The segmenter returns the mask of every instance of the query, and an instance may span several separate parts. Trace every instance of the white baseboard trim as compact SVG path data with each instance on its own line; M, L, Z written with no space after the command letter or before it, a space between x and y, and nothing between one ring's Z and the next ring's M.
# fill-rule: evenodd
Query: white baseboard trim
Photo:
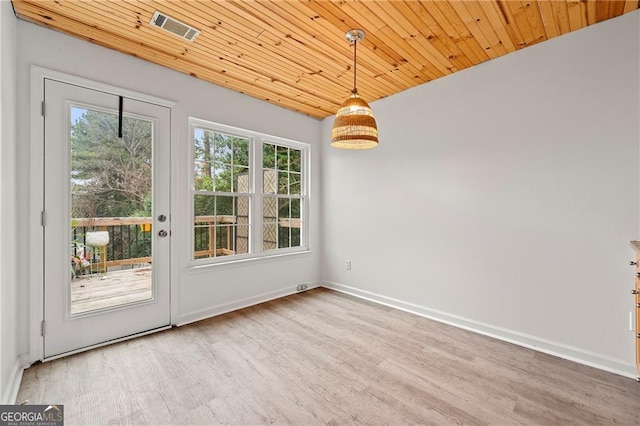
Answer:
M176 326L181 326L206 319L262 303L294 294L300 292L290 286L285 288L270 292L246 298L231 302L218 305L202 310L178 316L177 320L175 323ZM318 281L313 283L307 283L307 291L320 286Z
M421 316L450 325L538 351L623 376L636 379L637 373L635 366L622 361L578 348L530 335L480 322L429 308L408 302L337 283L328 281L322 281L320 286L333 290Z
M7 405L15 405L21 382L24 369L29 366L28 358L29 359L28 353L17 357L8 382L9 385L1 399L0 404Z

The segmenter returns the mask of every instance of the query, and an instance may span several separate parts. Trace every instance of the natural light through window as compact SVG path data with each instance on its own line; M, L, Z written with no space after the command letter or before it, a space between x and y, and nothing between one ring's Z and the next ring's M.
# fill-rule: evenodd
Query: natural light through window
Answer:
M244 130L191 118L190 125L193 142L193 246L192 258L195 264L217 263L229 260L263 256L307 250L308 179L306 172L308 161L308 145Z
M270 143L263 143L263 249L268 250L300 246L301 208L302 201L301 188L301 170L302 150Z

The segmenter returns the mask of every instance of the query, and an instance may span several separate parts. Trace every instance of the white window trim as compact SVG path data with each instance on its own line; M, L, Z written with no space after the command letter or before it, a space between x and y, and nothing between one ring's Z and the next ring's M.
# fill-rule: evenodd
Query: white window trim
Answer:
M189 268L198 268L249 261L259 259L278 258L284 256L309 252L310 172L310 145L297 141L217 123L192 117L189 117L189 221ZM249 253L200 259L193 259L194 235L194 205L195 185L194 166L195 160L194 133L196 128L202 128L217 132L229 134L249 139L249 171L251 184L249 193L236 193L241 196L250 196L250 224ZM302 201L301 218L303 224L300 236L300 246L262 251L263 229L262 225L263 207L263 196L262 192L263 184L263 143L271 143L281 146L291 147L301 151L301 193L299 197ZM280 194L281 198L292 198L288 195ZM204 191L203 194L210 194L210 191Z

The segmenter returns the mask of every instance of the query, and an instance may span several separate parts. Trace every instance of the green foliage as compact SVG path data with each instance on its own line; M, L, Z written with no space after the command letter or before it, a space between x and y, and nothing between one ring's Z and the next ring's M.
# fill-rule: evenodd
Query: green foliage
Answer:
M112 228L110 235L111 241L110 247L111 249L110 258L114 260L147 257L152 256L151 239L151 232L143 232L138 225L124 225Z
M248 191L248 187L240 185L242 178L247 179L249 168L249 139L207 130L198 129L195 134L194 149L195 154L194 175L194 186L197 191L212 191L238 194ZM227 215L236 216L236 196L216 196L208 194L194 196L194 215L201 219L208 216L212 217L209 221L197 223L194 236L194 251L200 251L214 249L209 247L210 232L215 232L215 248L227 247L227 234L228 230L226 226L219 226L212 228L206 225L220 222L216 222L213 217Z
M143 200L141 205L138 210L134 211L131 215L131 216L136 217L148 217L152 216L152 197L151 193L148 193Z
M240 178L249 174L249 140L245 138L207 130L196 129L194 145L195 154L194 175L194 186L197 191L211 191L233 193L242 193L248 191L248 187L240 185ZM195 195L194 200L194 216L204 216L235 215L235 197L230 196L226 197L207 195Z
M72 126L71 136L72 156L71 160L72 210L72 217L126 217L136 214L151 213L150 208L152 173L152 123L141 119L123 117L123 138L117 138L118 117L114 114L90 110L86 110Z
M73 114L83 113L71 126L71 176L72 218L119 217L149 217L152 213L152 123L142 119L123 117L123 138L118 137L118 118L116 114L90 110L74 109ZM109 259L116 260L151 256L151 235L142 231L137 224L110 228ZM86 234L92 227L77 227L73 219L71 224L73 240L83 244Z
M194 183L196 191L204 192L194 196L194 211L196 218L201 221L207 216L238 215L236 205L240 195L248 191L249 153L249 139L202 129L197 129L195 133L195 146ZM276 220L300 219L300 200L295 196L301 194L301 164L302 156L300 150L269 143L262 143L262 169L254 172L263 173L265 194L274 194L291 195L292 197L280 198L273 203L265 201L264 216ZM210 221L196 223L194 246L195 252L209 250L209 234L214 230L207 225L215 223L212 217ZM278 226L278 247L300 246L300 229ZM227 232L232 232L232 228L216 226L215 243L217 248L228 247ZM231 193L227 196L208 194L204 191Z

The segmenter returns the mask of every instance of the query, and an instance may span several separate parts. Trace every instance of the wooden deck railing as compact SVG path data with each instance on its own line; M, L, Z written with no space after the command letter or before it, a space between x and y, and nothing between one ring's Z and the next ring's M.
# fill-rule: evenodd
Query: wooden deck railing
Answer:
M73 255L86 246L86 233L94 231L107 231L109 235L109 243L106 248L106 268L111 267L147 263L151 261L151 232L152 217L130 217L124 218L108 217L106 218L74 218L71 222L71 233ZM98 263L98 259L93 248L91 263ZM86 250L92 250L90 246Z
M196 234L200 233L204 234L204 239L206 240L206 249L198 250L194 252L195 258L231 255L235 254L233 239L232 225L236 223L236 216L230 215L219 215L217 216L198 216L195 218ZM226 243L224 247L217 247L216 236L213 228L220 225L226 225ZM197 245L198 235L193 235ZM199 236L202 240L203 236ZM200 246L204 245L201 242Z
M80 249L86 246L86 233L93 231L107 231L109 235L109 243L106 249L106 267L140 264L151 262L152 222L152 217L105 217L103 218L75 218L71 220L72 243L72 255L76 255ZM195 220L196 228L194 238L199 249L194 252L195 258L231 255L235 254L233 226L236 222L236 216L230 215L220 215L216 216L198 216ZM300 228L300 219L280 219L279 223L280 227L295 228ZM216 234L213 229L222 225L226 225L226 241L216 241ZM98 263L95 253L92 253L92 263Z

